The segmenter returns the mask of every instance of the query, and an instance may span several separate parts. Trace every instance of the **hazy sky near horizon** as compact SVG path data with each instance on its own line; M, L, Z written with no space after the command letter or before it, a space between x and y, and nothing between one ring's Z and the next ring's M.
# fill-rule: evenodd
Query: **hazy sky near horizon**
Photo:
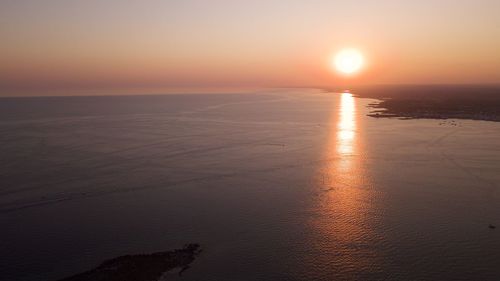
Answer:
M56 92L73 93L121 91L144 91L152 89L195 87L335 86L341 84L422 83L500 83L500 0L422 0L418 1L390 0L341 1L331 0L148 0L0 0L0 95L32 94ZM356 47L366 55L367 65L362 73L349 79L339 76L328 67L332 54L345 47Z

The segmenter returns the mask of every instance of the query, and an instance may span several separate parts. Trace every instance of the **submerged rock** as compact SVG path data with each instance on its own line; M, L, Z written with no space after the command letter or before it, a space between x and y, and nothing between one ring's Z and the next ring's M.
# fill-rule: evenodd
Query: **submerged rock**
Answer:
M199 244L187 244L184 248L171 251L137 255L128 255L115 258L104 262L94 269L66 278L59 280L63 281L121 281L125 280L130 281L156 281L165 273L176 268L180 268L180 274L185 271L201 251Z

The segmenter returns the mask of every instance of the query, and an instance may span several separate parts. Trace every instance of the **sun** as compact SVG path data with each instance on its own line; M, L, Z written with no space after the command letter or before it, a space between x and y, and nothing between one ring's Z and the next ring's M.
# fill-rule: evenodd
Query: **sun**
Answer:
M339 72L346 75L351 75L356 73L360 71L364 64L364 58L361 52L355 49L345 49L337 53L333 59L332 63L332 67Z

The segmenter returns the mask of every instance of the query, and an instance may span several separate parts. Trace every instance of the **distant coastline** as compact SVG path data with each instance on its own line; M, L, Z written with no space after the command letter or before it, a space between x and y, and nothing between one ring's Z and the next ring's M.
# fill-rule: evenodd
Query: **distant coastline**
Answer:
M368 115L375 118L427 119L464 119L488 121L500 122L500 85L409 85L407 86L383 86L361 87L353 89L352 92L357 98L366 98L375 99L380 102L369 104L373 111Z

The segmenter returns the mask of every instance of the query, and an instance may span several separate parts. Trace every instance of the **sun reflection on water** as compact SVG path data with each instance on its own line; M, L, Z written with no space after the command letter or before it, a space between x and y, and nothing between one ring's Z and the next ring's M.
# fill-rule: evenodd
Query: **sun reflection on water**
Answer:
M354 143L356 135L356 131L355 104L354 97L349 93L342 93L341 98L339 112L339 119L337 127L337 143L336 145L339 156L344 157L348 156L354 152Z
M349 276L349 272L363 272L366 267L376 268L375 263L376 255L369 247L376 238L371 226L372 222L368 219L373 213L373 195L370 187L370 182L365 172L365 158L361 139L362 134L356 110L356 100L351 93L341 93L337 104L337 110L333 110L332 121L324 157L326 161L317 175L318 199L314 208L317 216L312 219L314 234L312 244L316 246L319 255L315 257L315 261L331 265L330 277L335 278L337 274L341 276Z

